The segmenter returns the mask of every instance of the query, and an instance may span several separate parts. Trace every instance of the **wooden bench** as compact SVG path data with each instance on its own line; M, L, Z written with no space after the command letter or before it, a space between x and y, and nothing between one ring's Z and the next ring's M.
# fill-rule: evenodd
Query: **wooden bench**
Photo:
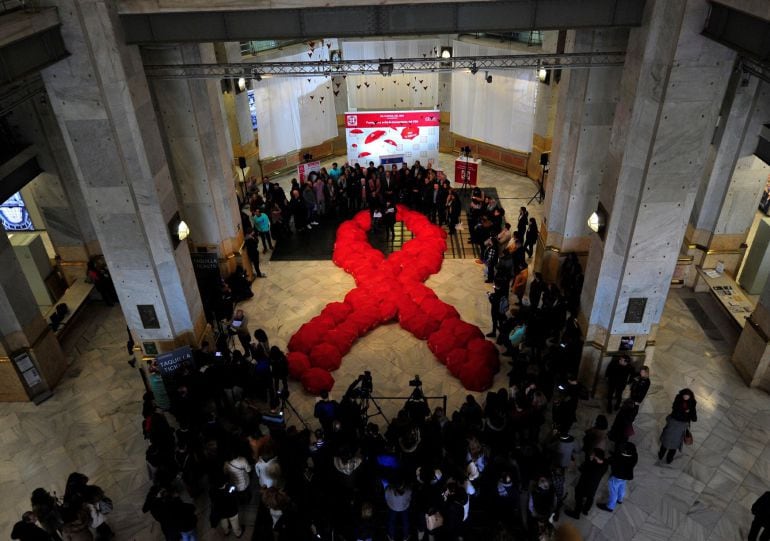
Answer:
M70 322L72 322L85 304L94 288L94 284L84 282L86 281L77 278L68 288L60 299L53 304L55 305L45 313L44 317L50 325L51 316L56 313L56 306L64 302L68 306L69 310L59 324L55 332L58 337L62 337L68 328Z

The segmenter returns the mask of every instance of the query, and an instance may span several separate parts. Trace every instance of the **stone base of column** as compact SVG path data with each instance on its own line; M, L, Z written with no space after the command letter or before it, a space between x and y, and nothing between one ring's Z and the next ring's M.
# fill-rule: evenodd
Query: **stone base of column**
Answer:
M747 385L770 392L770 339L753 320L754 314L747 322L741 334L731 359L732 363Z
M22 377L10 357L0 357L0 402L25 402L30 401L41 402L51 396L51 391L61 379L68 365L67 360L54 333L48 327L31 348L24 348L13 355L24 352L29 355L39 375L42 380L31 389L23 382Z
M651 362L655 348L655 343L651 335L635 336L633 347L629 350L621 350L622 335L609 335L605 329L589 328L588 337L585 342L577 375L578 381L588 389L592 396L606 396L606 388L604 377L607 366L613 357L625 354L629 356L634 370L638 372L642 366Z
M746 239L746 234L712 234L708 231L692 229L692 226L688 226L684 241L687 256L692 256L694 265L704 269L713 268L720 262L724 264L725 272L733 278L737 278L737 273L744 258L747 247L744 243ZM692 288L697 273L691 272L684 284Z

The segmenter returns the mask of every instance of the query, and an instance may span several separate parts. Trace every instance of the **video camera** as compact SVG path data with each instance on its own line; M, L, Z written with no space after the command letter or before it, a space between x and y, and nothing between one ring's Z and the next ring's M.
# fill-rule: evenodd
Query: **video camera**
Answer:
M373 390L373 383L372 376L370 371L364 371L364 373L359 375L357 379L353 381L346 392L346 396L353 398L366 398L370 397Z

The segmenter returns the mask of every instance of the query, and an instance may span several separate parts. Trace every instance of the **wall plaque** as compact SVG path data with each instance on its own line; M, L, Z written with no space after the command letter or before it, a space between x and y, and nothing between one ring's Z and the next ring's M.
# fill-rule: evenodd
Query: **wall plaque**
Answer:
M160 329L160 324L155 310L154 305L137 305L137 309L141 319L144 329Z
M623 323L642 323L647 301L647 298L629 298L628 305Z
M142 345L145 354L148 355L157 355L158 353L157 347L155 343L156 342L143 342Z

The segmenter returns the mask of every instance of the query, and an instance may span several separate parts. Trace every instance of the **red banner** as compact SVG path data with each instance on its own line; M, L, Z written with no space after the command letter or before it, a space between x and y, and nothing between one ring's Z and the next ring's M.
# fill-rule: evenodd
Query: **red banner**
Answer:
M440 116L439 111L429 111L421 112L410 111L408 112L391 112L369 113L345 113L346 128L389 127L405 127L413 125L424 126L440 126Z
M455 183L463 184L467 178L467 183L472 186L476 186L478 182L478 163L474 161L459 159L455 161Z

